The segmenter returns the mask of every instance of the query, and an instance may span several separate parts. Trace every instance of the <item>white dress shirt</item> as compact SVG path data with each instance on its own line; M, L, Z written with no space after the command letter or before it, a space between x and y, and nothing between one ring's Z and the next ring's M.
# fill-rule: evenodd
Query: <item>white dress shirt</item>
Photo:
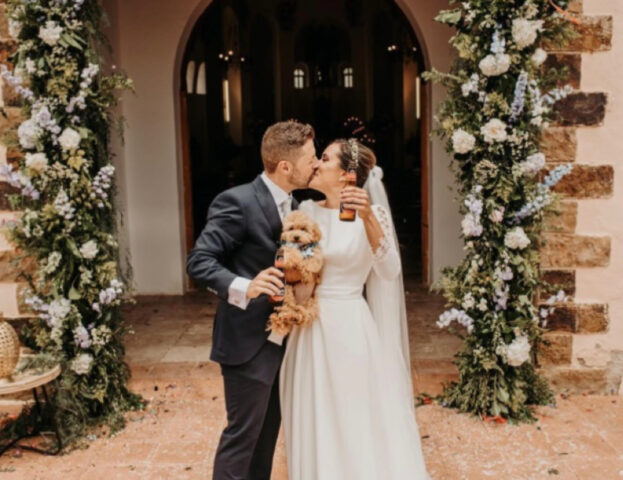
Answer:
M281 220L291 211L292 195L285 191L275 183L263 172L261 177L271 194L279 212ZM234 279L230 285L228 291L228 302L244 310L246 309L248 303L247 294L247 290L252 280L239 276Z

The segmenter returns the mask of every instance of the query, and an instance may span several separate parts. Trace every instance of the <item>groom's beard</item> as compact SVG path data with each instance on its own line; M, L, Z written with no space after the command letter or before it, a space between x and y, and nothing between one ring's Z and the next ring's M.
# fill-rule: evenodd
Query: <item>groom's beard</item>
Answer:
M307 177L297 170L294 170L290 179L290 184L294 186L294 189L303 189L307 187L311 179L311 174Z

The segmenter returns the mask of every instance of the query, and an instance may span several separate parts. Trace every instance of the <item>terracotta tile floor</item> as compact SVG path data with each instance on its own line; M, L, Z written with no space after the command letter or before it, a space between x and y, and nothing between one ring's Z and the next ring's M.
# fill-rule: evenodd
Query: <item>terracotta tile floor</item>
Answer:
M137 333L127 340L128 359L133 373L131 387L151 401L146 411L129 413L127 428L112 438L100 434L91 440L88 447L60 457L46 457L26 452L16 458L13 451L0 458L0 480L148 479L153 480L209 479L218 436L225 423L222 388L218 366L208 361L214 298L196 295L186 297L142 298L126 315ZM433 404L417 408L417 417L429 472L434 480L489 479L503 480L540 479L606 480L623 479L623 401L618 397L579 396L559 399L557 407L538 407L539 423L532 425L513 426L490 424ZM433 323L442 307L441 300L418 288L412 288L408 298L410 315L411 347L416 389L421 392L438 393L442 382L457 375L450 359L460 344L457 339L438 330ZM276 456L273 480L286 480L287 476L283 444L280 440Z

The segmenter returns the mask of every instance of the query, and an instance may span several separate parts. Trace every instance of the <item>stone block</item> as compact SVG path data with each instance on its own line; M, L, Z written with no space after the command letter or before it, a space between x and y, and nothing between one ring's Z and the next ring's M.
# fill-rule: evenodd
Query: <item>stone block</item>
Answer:
M572 127L550 127L545 130L541 139L541 150L545 155L548 162L557 163L564 163L575 162L577 154L577 138L576 129Z
M563 177L559 183L552 188L554 192L565 194L568 197L581 199L592 198L607 198L613 195L614 175L614 167L610 165L603 165L595 166L574 164L570 173Z
M557 125L564 126L596 126L602 124L605 117L607 98L606 93L600 92L591 93L581 92L571 94L565 98L557 102L554 107L556 115L555 121Z
M554 68L558 70L566 69L567 75L559 83L560 86L569 85L576 89L580 89L581 79L581 54L577 53L553 53L549 54L545 64L545 69L550 69Z
M544 217L543 230L546 231L553 232L574 233L576 228L577 222L578 204L574 201L562 201L557 205L555 209L549 213Z
M603 333L607 331L609 325L608 304L580 304L576 306L576 319L577 333Z
M570 365L572 357L572 336L570 333L548 332L543 337L543 342L540 344L538 352L538 361L540 366L565 365Z
M553 269L583 267L602 267L609 265L611 250L611 237L603 236L576 235L561 233L544 233L543 238L545 243L541 251L541 268L546 269Z
M548 284L557 289L562 289L568 297L572 298L575 296L576 286L576 275L574 270L547 270L541 272L541 279ZM552 294L544 289L541 289L540 294L540 299L543 301L547 300Z
M547 43L543 46L549 51L558 52L579 52L577 53L605 51L610 50L612 46L613 24L613 17L610 15L581 15L576 16L582 24L573 26L578 35L565 44L560 46Z

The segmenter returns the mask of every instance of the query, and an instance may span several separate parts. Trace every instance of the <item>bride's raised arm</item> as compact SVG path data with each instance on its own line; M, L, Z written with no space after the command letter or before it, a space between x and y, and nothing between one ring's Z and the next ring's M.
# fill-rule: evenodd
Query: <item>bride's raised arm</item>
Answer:
M385 208L379 205L373 205L372 210L374 214L371 220L377 225L373 228L381 235L374 235L376 241L374 243L370 242L373 252L375 260L373 266L377 274L386 280L394 280L401 272L401 264L399 252L397 251L396 244L397 243L393 237L393 231L388 216L389 214ZM364 222L366 225L366 232L368 233L368 222ZM370 241L370 233L368 237Z
M375 258L374 268L380 277L386 280L393 280L401 273L401 264L394 237L393 230L386 208L380 205L371 205L368 192L364 189L350 186L344 189L341 194L341 200L347 208L354 208L358 213L364 224L367 237Z

